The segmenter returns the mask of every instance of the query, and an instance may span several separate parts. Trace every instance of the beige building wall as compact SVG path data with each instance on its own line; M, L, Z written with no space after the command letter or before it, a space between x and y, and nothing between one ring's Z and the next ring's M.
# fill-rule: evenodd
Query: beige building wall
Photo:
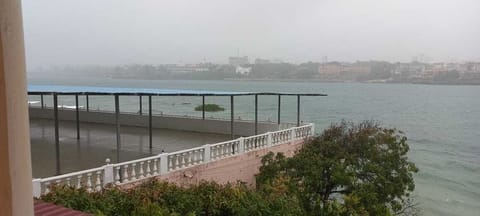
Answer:
M30 146L27 97L23 30L21 10L21 0L0 0L0 215L28 216L33 214L33 201L32 197Z

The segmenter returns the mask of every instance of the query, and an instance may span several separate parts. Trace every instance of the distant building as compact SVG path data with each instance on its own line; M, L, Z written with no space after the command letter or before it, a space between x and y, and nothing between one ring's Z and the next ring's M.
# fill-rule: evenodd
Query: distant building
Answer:
M167 65L167 70L173 73L187 73L200 72L204 72L209 71L209 68L204 65L198 64L197 66L197 64L175 65L169 64L171 65Z
M426 76L433 76L433 72L423 64L422 64L414 62L412 63L398 63L393 70L393 74L396 76L406 78L419 78L423 76L423 74L427 73L428 75Z
M339 74L339 73L343 71L344 67L341 63L333 62L329 63L328 63L320 65L318 70L319 72L319 74L327 76L335 76Z
M251 73L252 69L252 67L245 67L237 66L235 70L236 75L237 74L244 75L249 75Z
M249 56L245 56L243 57L229 57L229 64L233 66L238 66L247 65L249 64L248 57Z
M318 69L319 77L320 79L329 80L356 80L360 76L364 76L368 75L371 71L370 63L366 62L348 63L333 62L329 62L320 65Z
M255 64L258 64L256 65L261 64L269 64L272 62L270 60L266 59L257 58L256 60L255 58Z

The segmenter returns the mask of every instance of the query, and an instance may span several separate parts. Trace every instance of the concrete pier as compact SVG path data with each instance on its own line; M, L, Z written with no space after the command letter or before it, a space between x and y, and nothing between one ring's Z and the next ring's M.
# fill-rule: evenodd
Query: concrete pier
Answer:
M104 165L106 157L112 159L116 157L115 129L114 125L109 124L89 123L80 122L80 140L76 136L76 125L75 121L59 121L60 147L60 156L61 172L65 173L87 169ZM205 133L153 128L153 145L151 151L149 147L149 133L148 128L131 126L121 126L122 148L120 155L121 161L126 161L141 158L152 155L159 154L163 151L170 152L196 147L201 145L229 140L231 135L225 134ZM35 178L51 176L55 175L55 159L54 124L53 120L48 119L30 118L31 147L33 176Z

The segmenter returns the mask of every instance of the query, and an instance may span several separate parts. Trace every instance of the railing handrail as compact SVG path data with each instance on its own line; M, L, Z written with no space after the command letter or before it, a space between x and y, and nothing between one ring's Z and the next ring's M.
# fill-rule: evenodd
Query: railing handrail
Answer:
M283 132L287 132L293 129L294 128L296 127L292 127L292 128L285 129L271 132L273 134L282 133Z
M210 147L215 147L221 145L222 145L230 143L232 143L237 142L241 139L239 138L231 140L230 140L217 143L214 144L210 144ZM241 138L245 139L248 137L243 138L245 137L241 137Z
M196 147L188 149L178 151L169 153L168 154L167 152L168 156L179 154L180 154L192 151L199 150L205 148L202 146L198 147Z
M36 178L38 179L42 182L50 181L67 178L69 177L81 175L98 171L100 171L104 170L105 164L104 166L93 168L91 169L74 172L60 175L56 176L49 177L45 178Z
M128 161L120 162L121 163L109 164L115 167L127 165L133 163L143 162L146 161L154 159L156 159L160 158L161 154L156 155L152 156L151 156L144 158L137 159Z
M246 139L250 139L254 138L261 137L268 135L269 133L273 133L271 132L266 132L266 133L255 135L243 138Z

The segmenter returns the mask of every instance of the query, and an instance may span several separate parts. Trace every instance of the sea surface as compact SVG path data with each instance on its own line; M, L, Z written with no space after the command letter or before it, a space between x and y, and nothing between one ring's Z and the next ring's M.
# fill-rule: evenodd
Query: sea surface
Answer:
M43 77L29 76L29 84L47 84L151 88L176 89L266 92L327 93L328 97L301 97L301 121L315 122L317 134L330 124L345 120L357 122L364 120L377 120L387 127L394 127L406 133L411 150L408 157L421 169L415 176L416 189L415 196L424 215L480 215L480 86L417 85L409 84L371 84L349 83L282 82L246 81L183 81L161 80L131 80L70 77ZM200 112L194 111L194 107L201 104L201 97L162 97L153 97L154 113L195 116L201 116ZM277 96L259 96L259 119L264 120L277 121ZM235 119L254 119L254 96L235 97ZM296 97L282 96L281 121L296 122ZM206 103L217 103L225 108L225 112L208 113L206 117L229 118L229 97L206 97ZM113 97L90 96L90 109L113 110L114 104ZM120 97L121 111L139 112L139 98L131 96ZM74 104L74 96L61 96L59 104L70 106ZM143 99L143 112L147 112L147 98ZM45 102L51 104L52 98L45 95ZM80 105L85 106L85 99L80 97ZM38 100L38 97L31 97L30 100Z

